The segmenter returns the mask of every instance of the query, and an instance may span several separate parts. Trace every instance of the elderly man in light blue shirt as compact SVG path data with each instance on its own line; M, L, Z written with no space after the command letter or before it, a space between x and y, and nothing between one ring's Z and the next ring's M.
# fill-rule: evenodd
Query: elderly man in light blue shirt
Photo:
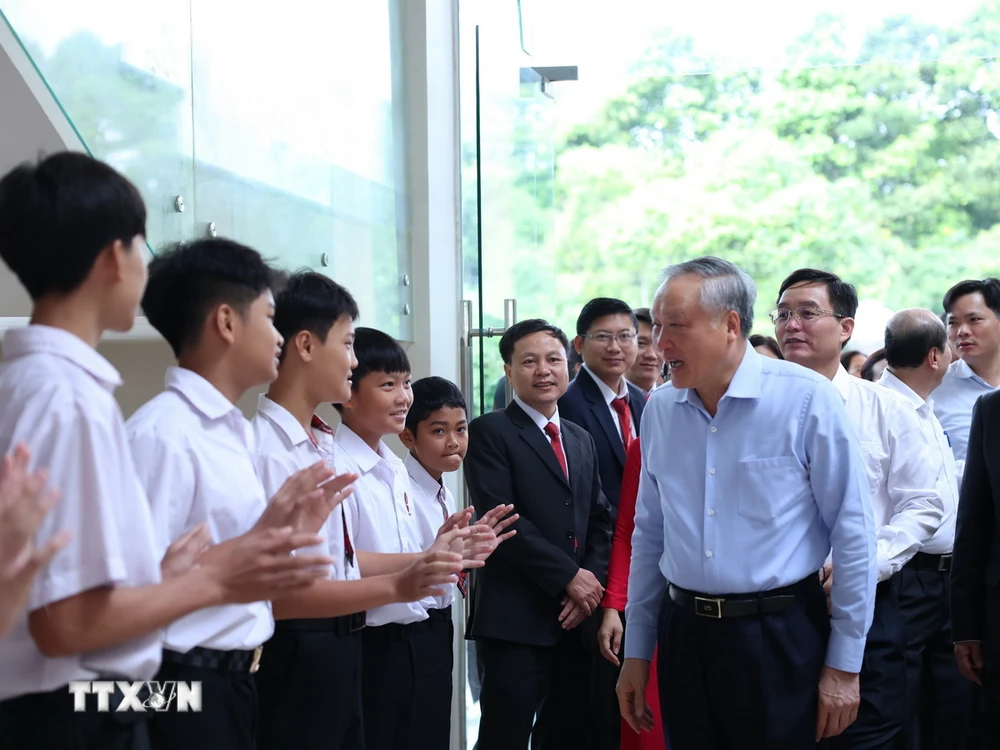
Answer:
M819 739L840 734L855 718L859 703L858 677L874 603L876 558L870 496L862 455L841 398L828 380L795 364L760 357L748 344L756 291L744 271L722 259L703 258L670 267L653 303L654 339L671 368L671 383L651 394L641 431L643 467L636 512L623 669L618 688L623 717L639 732L652 726L644 695L654 646L658 643L661 707L671 749L807 747ZM831 550L837 571L831 594L831 614L817 574Z

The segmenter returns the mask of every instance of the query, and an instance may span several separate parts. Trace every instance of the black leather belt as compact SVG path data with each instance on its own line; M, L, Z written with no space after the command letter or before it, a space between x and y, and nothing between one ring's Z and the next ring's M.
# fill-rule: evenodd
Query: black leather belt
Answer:
M930 570L940 572L948 572L951 570L952 560L952 554L935 555L918 552L905 566L920 570Z
M366 617L365 611L339 617L278 620L275 626L276 633L281 632L331 632L337 635L342 636L357 632L365 627Z
M689 591L670 584L668 588L671 600L680 607L691 611L700 616L713 619L753 616L779 612L789 608L796 602L797 594L804 593L810 585L819 589L818 575L812 575L795 584L770 591L753 594L741 594L718 596Z
M452 608L450 607L431 609L428 610L428 615L429 619L452 621Z
M172 664L221 671L231 671L243 673L255 673L261 657L262 647L251 650L220 650L201 647L195 647L186 653L182 653L164 649L162 656L162 662Z

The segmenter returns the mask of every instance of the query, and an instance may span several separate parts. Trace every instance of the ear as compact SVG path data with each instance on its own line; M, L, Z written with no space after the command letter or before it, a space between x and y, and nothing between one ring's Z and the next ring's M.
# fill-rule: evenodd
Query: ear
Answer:
M582 355L582 350L584 342L583 337L578 335L573 340L573 346L576 352Z
M412 450L415 446L416 440L415 436L409 428L404 428L404 430L400 433L399 438L402 443L408 450Z
M840 336L840 343L843 345L853 334L855 326L855 318L843 318L840 322L841 329Z
M732 342L743 337L742 335L739 314L735 311L727 311L724 321L726 328L727 336Z
M511 374L512 370L511 365L505 363L504 366L504 372L505 376L509 381L511 378Z
M240 317L236 310L228 304L222 303L215 308L214 312L210 318L210 324L216 334L225 342L230 345L234 344L237 334L238 320Z
M125 273L126 260L125 255L129 252L129 248L119 239L117 239L105 247L100 256L101 264L106 270L112 281L117 283L123 280Z
M311 331L304 330L297 333L293 338L289 348L294 348L303 362L311 362L313 358L313 352L315 341Z

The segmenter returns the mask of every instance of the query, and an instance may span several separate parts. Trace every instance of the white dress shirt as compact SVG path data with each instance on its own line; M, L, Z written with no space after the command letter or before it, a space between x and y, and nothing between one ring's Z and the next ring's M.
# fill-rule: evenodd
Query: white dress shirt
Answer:
M47 469L49 486L59 490L61 498L39 527L34 542L41 547L63 529L72 533L67 546L34 579L26 610L0 645L0 700L57 689L71 682L111 677L130 680L150 680L160 666L161 646L158 631L107 649L60 658L43 657L29 632L27 613L101 586L139 586L159 583L163 548L156 541L152 521L132 461L120 409L113 395L122 380L113 366L85 342L64 330L38 325L7 331L3 341L4 363L0 367L0 454L10 453L21 441L30 448L32 469Z
M612 405L613 401L618 398L624 398L628 399L629 395L627 379L621 377L619 392L617 393L613 390L596 375L590 369L585 363L580 367L584 371L592 378L597 385L607 405L618 434L621 434L621 427L618 413ZM630 430L632 437L636 437L634 419L630 419Z
M141 407L126 423L138 474L146 490L161 545L166 546L200 523L207 521L213 544L228 540L250 531L266 508L267 498L255 471L251 450L252 430L240 411L208 381L191 370L172 366L165 375L165 390ZM211 607L189 614L163 629L164 648L185 654L196 646L222 650L253 650L273 634L274 623L269 601Z
M944 508L944 517L939 528L929 540L923 544L919 551L932 555L951 554L954 543L958 502L958 483L956 463L952 449L948 441L948 437L934 413L934 400L925 400L887 368L879 380L880 384L895 391L904 397L913 407L919 419L928 447L928 459L932 464L937 476L937 489Z
M549 423L554 424L561 435L560 417L557 409L551 418L545 417L541 412L525 403L517 394L514 394L513 399L518 405L523 410L542 432L551 445L551 438L545 430L545 426Z
M359 479L355 482L353 491L344 502L348 505L348 518L357 549L378 553L418 553L423 551L414 511L414 501L407 471L402 462L381 440L376 453L355 433L342 423L336 430L334 441L341 452L337 454L338 471L358 473ZM379 626L391 623L407 624L427 619L428 614L420 602L395 603L368 610L366 621L367 626Z
M878 581L885 581L901 569L939 529L945 517L944 501L937 489L937 469L921 425L913 408L902 396L877 384L852 376L841 365L832 382L843 398L860 444L871 491L877 549Z
M422 549L429 549L436 539L439 529L448 516L456 512L455 500L447 487L433 478L412 454L408 454L403 463L407 470L413 492L413 506L419 534L419 542ZM450 608L455 598L454 585L444 587L445 592L442 596L426 598L420 602L427 609L445 609ZM438 498L439 492L444 489L444 508Z
M316 416L310 433L283 407L263 394L258 399L258 410L252 422L254 434L254 463L268 499L273 498L289 477L323 459L332 469L337 470L332 430ZM334 560L329 577L333 580L354 580L361 577L356 557L346 554L345 533L350 534L350 522L345 526L347 510L343 503L332 512L318 535L325 539L322 544L312 548L302 548L302 553L327 555Z
M973 408L980 396L993 392L994 388L972 370L964 360L958 359L951 364L941 384L934 392L934 411L943 428L948 434L955 457L959 464L959 478L962 474L966 455Z

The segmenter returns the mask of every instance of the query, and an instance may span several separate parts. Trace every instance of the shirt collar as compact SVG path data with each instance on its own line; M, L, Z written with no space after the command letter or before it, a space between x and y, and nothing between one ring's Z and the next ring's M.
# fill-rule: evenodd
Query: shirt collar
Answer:
M165 377L165 387L180 394L198 411L206 418L210 420L217 420L239 410L218 389L202 376L191 370L177 366L173 366L167 369Z
M964 359L956 359L949 367L949 375L956 378L963 379L971 379L990 390L994 390L989 384L972 369Z
M626 380L622 377L620 388L617 394L605 383L584 363L582 367L594 381L598 387L604 399L609 406L617 398L623 397L627 398L629 394L628 387Z
M754 350L747 341L743 356L723 398L741 398L752 399L761 397L763 357ZM702 403L695 390L696 389L676 389L674 399L678 402L686 401L701 407Z
M368 473L381 461L386 462L392 468L401 463L398 457L390 451L384 442L380 441L377 452L371 449L356 433L341 422L334 435L334 440L357 464L363 473Z
M289 443L293 446L298 446L310 440L310 437L302 426L288 410L276 402L272 400L265 394L260 394L258 401L258 413L265 417L280 431L284 434Z
M895 391L905 397L915 410L922 412L929 402L924 399L909 386L887 368L883 373L878 382L881 385Z
M544 432L545 426L550 422L554 424L561 430L558 408L551 419L546 418L543 414L534 408L528 405L515 393L514 396L514 401L519 405L538 427L538 428Z
M3 341L4 359L8 361L26 355L42 353L61 357L87 372L106 390L112 392L123 383L120 374L103 356L77 336L65 330L43 325L34 324L23 327L9 330L5 333Z
M845 404L849 401L851 389L853 385L852 380L855 376L850 375L842 365L839 365L836 373L832 381L833 384L840 394Z
M429 473L412 454L407 454L403 461L411 479L418 486L430 497L436 497L438 493L443 485L432 477Z

